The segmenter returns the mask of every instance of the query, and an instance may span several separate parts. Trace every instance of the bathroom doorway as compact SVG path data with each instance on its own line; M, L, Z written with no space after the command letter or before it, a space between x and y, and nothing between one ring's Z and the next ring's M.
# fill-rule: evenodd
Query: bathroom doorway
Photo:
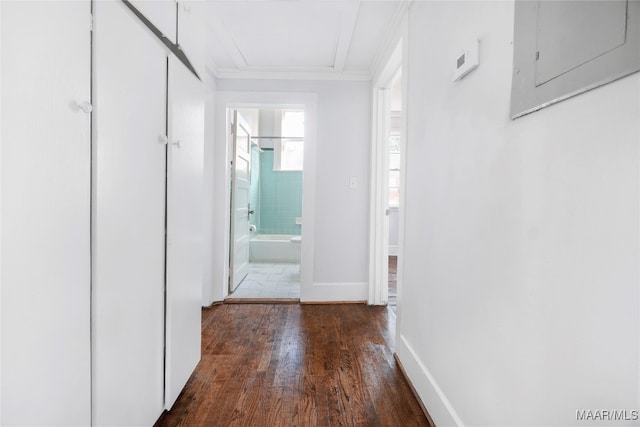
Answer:
M225 301L272 300L297 302L300 298L300 271L302 236L302 211L305 129L305 111L300 108L277 108L262 107L230 110L229 115L232 119L233 160L231 168L230 263L229 293Z

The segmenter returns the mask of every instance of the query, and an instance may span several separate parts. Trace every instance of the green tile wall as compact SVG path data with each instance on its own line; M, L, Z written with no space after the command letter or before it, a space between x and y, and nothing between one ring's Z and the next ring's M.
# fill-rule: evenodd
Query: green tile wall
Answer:
M295 217L302 217L302 171L273 171L273 151L266 150L260 153L260 183L259 188L260 218L259 230L261 234L282 234L301 235L301 226L295 223Z

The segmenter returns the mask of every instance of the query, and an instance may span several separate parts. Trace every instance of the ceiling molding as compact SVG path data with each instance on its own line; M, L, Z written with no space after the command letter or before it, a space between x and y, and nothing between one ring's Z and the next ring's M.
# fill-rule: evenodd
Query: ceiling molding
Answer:
M244 69L238 71L255 72L264 72L271 73L275 72L296 73L302 72L319 73L336 73L333 67L309 66L311 67L303 66L248 66ZM220 68L223 69L230 70L236 68Z
M382 43L380 44L369 69L369 73L372 78L379 74L385 66L388 59L395 49L396 46L402 35L401 27L405 19L406 15L412 4L412 0L402 0L398 2L398 6L392 18L388 27Z
M340 72L344 69L355 29L357 24L357 20L360 7L360 0L353 0L348 2L342 15L339 39L336 50L334 65L334 69Z
M299 80L334 81L370 81L371 77L368 72L337 72L332 69L321 71L314 69L299 69L295 71L269 70L254 70L250 68L243 70L218 68L214 71L216 79L234 79L277 80Z
M359 22L359 17L363 0L342 0L343 5L338 28L334 27L338 34L333 61L333 65L312 67L290 67L249 65L242 52L224 21L215 10L215 2L210 2L207 24L222 55L225 51L228 57L223 68L211 56L207 62L211 75L218 79L271 79L320 80L371 81L382 65L384 66L389 55L402 35L401 27L412 2L411 0L398 0L397 5L387 25L378 29L384 33L381 43L376 49L368 69L353 71L346 70L346 65Z

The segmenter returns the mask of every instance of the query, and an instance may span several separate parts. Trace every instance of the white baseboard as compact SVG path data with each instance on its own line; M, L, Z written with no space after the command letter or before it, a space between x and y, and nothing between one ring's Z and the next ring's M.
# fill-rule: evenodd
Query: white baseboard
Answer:
M309 287L301 286L301 302L352 302L367 301L368 295L368 282L357 282L355 283L314 283Z
M461 427L464 425L449 401L427 368L418 357L413 349L404 336L400 334L400 339L397 343L396 352L404 368L409 379L434 422L438 427L451 426Z
M387 253L391 256L398 256L399 248L398 250L398 245L389 245L389 253Z

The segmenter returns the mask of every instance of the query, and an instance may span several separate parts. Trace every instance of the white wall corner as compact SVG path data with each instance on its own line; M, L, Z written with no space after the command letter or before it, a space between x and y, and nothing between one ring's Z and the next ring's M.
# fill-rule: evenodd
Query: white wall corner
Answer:
M353 282L349 283L314 283L309 287L301 287L301 302L366 302L367 300L369 287L367 282Z
M409 343L404 335L400 334L400 338L397 342L396 352L401 363L410 381L435 424L439 427L452 426L463 427L464 425L462 421L430 372L417 355Z
M204 177L203 189L204 195L204 236L205 234L202 291L202 305L207 308L211 303L215 301L214 279L215 269L213 264L215 249L214 240L215 242L215 205L214 207L215 191L214 182L216 178L212 166L215 161L215 149L214 145L215 135L215 114L216 108L215 101L216 97L214 92L206 92L205 97L204 163L203 173ZM205 78L205 86L213 84L215 90L215 80L209 80L208 84L206 83L208 79Z
M204 84L204 88L205 94L212 94L216 92L217 80L217 68L212 64L206 64L202 78Z

